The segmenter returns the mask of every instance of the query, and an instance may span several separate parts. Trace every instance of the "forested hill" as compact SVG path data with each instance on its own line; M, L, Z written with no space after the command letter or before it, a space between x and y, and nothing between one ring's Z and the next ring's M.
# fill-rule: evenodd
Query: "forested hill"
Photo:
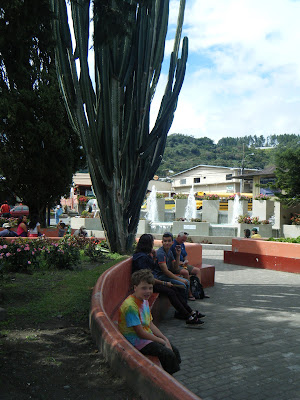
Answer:
M177 133L168 136L162 162L157 172L158 177L165 177L201 164L210 165L215 165L231 167L241 167L242 160L244 157L244 167L261 169L267 166L275 163L275 154L282 149L299 146L300 142L300 135L293 134L273 135L267 137L261 136L246 136L238 138L229 137L220 139L216 145L212 139L206 137L202 138L196 138ZM254 155L249 154L254 153Z

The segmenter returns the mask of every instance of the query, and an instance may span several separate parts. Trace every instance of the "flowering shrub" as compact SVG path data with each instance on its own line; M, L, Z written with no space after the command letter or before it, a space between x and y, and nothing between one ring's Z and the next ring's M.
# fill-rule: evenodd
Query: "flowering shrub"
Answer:
M238 218L238 223L241 223L252 224L252 220L250 216L244 215L240 215Z
M201 197L203 198L201 199L206 200L219 200L220 197L218 195L214 194L207 194Z
M188 195L187 194L179 193L180 194L175 194L173 197L173 199L187 199L188 197Z
M86 196L80 195L82 196L78 196L78 203L81 205L85 206L89 200L90 198Z
M74 266L77 265L80 259L80 250L78 246L68 238L59 242L55 242L48 244L48 245L43 252L43 258L48 268L66 269L70 269Z
M96 239L94 240L89 240L87 244L84 249L84 254L89 257L89 259L93 261L97 261L104 260L106 257L107 253L110 251L101 245L101 241Z
M270 198L270 196L263 194L262 194L255 196L254 200L255 199L256 200L269 200Z
M228 200L234 200L236 196L239 196L239 200L245 200L249 201L250 199L250 198L244 195L242 195L239 193L232 195L228 197Z
M240 195L240 200L244 200L248 201L251 199L249 197L244 195Z
M37 241L32 241L24 239L17 239L7 244L4 240L0 240L0 260L1 268L5 271L15 272L18 271L25 272L35 267L39 264L41 253L41 249Z
M295 212L295 214L291 219L292 226L293 225L300 225L300 214L296 214Z
M156 193L156 198L165 198L164 194L162 193Z
M255 224L256 225L261 223L261 221L259 221L259 217L251 217L247 215L240 215L238 218L238 223L253 224Z

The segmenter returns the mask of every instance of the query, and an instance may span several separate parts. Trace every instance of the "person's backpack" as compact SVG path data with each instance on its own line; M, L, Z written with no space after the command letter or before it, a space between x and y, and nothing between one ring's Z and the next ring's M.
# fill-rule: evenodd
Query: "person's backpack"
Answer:
M203 287L198 277L193 275L191 276L190 277L190 287L192 295L197 299L202 299L206 297L204 292Z

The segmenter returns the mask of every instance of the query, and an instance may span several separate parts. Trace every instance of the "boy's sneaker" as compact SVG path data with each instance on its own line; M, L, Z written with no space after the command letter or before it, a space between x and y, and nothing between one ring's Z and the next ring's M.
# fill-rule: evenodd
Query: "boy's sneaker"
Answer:
M187 320L186 319L186 324L191 325L197 325L204 324L204 321L202 321L199 319L195 317Z
M204 314L201 314L200 312L196 310L196 311L193 312L192 316L193 316L199 319L199 318L203 318L207 315Z

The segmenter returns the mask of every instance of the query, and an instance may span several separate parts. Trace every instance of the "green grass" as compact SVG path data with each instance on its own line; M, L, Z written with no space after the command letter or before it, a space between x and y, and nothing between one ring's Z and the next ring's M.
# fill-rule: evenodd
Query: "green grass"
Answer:
M55 317L69 317L75 322L87 318L90 305L92 289L100 275L110 267L123 258L119 255L115 255L113 260L107 262L101 265L95 265L91 268L72 271L67 270L47 271L42 271L36 272L32 275L19 274L9 275L5 275L2 283L2 290L4 297L4 301L2 305L6 310L8 315L8 320L0 323L0 329L9 330L20 324L20 320L30 324L37 324Z

